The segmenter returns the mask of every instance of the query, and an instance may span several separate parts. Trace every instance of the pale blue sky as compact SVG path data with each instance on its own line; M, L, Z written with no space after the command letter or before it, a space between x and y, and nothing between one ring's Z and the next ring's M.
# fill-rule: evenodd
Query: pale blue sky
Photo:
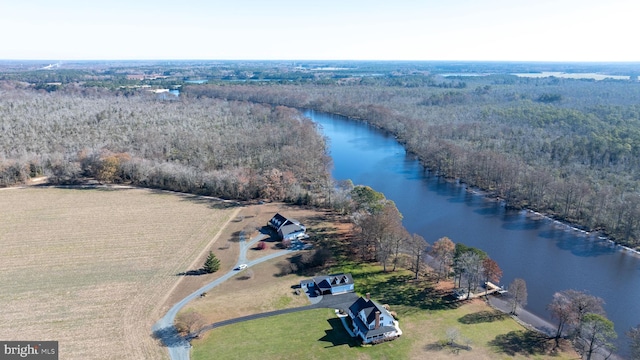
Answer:
M84 59L307 59L366 60L509 60L532 61L640 61L640 48L637 38L640 33L640 2L636 0L399 0L388 1L368 0L324 0L320 1L250 0L207 1L203 0L82 0L0 0L0 59L38 59L61 60Z

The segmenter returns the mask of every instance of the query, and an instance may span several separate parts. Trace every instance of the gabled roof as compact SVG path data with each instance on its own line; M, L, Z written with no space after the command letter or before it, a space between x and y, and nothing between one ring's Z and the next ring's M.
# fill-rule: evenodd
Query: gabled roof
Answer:
M337 274L321 276L314 277L314 281L320 289L329 289L333 287L343 286L344 285L353 284L353 279L350 273L345 274Z
M269 224L276 228L280 228L288 219L282 215L278 213L276 213L269 222Z
M290 224L294 224L299 226L306 230L306 229L299 221L295 219L287 218L279 213L276 213L269 221L269 225L275 228L276 229L280 229L282 226Z
M364 312L367 324L370 324L375 321L375 314L378 310L382 316L386 316L391 317L390 313L382 306L372 300L368 300L365 298L361 297L353 303L349 308L349 309L353 314L357 314L364 310Z
M283 226L278 230L281 236L285 237L286 235L299 232L304 232L305 228L299 225L295 224L288 224Z

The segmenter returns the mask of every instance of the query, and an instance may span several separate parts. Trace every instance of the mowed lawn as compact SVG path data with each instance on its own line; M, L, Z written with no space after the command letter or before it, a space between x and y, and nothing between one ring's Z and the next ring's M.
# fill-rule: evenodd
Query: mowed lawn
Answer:
M209 331L199 339L192 341L192 360L223 359L395 359L487 359L555 359L559 360L580 358L567 345L562 352L552 352L553 340L548 340L526 329L508 316L492 309L480 300L448 303L441 299L442 290L433 288L434 284L427 281L413 282L411 273L403 270L392 273L382 273L380 266L362 265L353 265L334 269L352 273L356 286L362 292L370 292L375 300L390 304L391 309L398 312L400 326L404 333L399 339L373 346L361 346L348 335L333 309L318 309L254 320L226 326ZM470 345L470 350L450 348L442 345L453 328L459 335L456 340L459 345ZM193 309L207 315L207 306ZM224 307L220 306L217 311L224 311Z
M203 339L193 341L191 360L226 359L372 359L472 359L576 359L575 355L563 354L557 356L543 355L534 348L522 344L522 338L519 334L525 334L525 329L508 317L496 321L465 325L461 321L487 310L486 306L479 301L450 310L416 314L400 319L400 326L404 332L403 336L393 341L372 346L361 346L355 341L351 339L332 309L318 309L283 315L240 323L219 328L206 333ZM457 328L461 335L458 343L463 344L463 338L470 339L471 350L461 350L457 352L450 348L440 347L440 341L446 339L446 331L451 328Z
M0 189L0 340L58 340L60 348L60 359L167 359L166 349L160 347L150 335L152 326L166 309L165 298L179 279L176 274L190 269L192 263L215 237L223 225L236 214L237 209L224 207L216 200L141 189L89 189L25 188L23 189Z

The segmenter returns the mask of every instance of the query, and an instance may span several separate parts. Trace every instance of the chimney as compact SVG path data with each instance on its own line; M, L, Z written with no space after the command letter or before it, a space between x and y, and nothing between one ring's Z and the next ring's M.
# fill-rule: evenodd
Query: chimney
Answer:
M366 293L366 300L369 301L370 301L370 293Z
M380 326L380 311L376 311L375 314L375 329L378 329Z

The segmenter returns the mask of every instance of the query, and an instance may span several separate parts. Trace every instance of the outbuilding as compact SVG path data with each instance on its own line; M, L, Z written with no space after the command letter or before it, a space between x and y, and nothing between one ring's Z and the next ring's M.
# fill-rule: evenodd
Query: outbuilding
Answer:
M303 280L300 285L305 288L309 288L318 294L318 295L339 294L350 292L354 292L354 283L351 274L345 274L342 273L338 274L317 276L310 280Z

